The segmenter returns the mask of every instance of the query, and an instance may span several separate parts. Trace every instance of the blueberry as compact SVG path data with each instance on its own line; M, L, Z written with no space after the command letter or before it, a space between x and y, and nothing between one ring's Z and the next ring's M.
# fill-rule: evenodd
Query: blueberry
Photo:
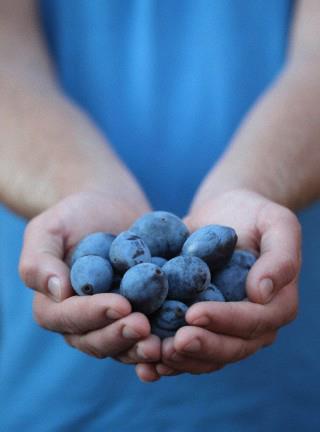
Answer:
M237 240L237 236L235 230L229 227L218 225L209 225L199 229L189 236L189 237L184 244L182 250L182 255L191 256L197 256L207 263L211 271L214 271L224 266L230 258L234 250Z
M168 289L168 281L163 271L157 265L150 263L142 263L130 268L124 275L120 287L120 293L129 300L134 310L145 313L146 315L151 314L159 308L167 297Z
M164 267L162 266L168 261L164 258L160 257L152 257L151 260L152 263L160 267Z
M113 270L109 261L101 257L93 255L87 255L77 259L71 268L70 274L71 284L75 292L79 295L86 295L109 292L110 292L113 275Z
M238 265L230 263L225 267L221 270L213 275L212 281L218 288L222 293L226 300L227 301L239 301L243 300L246 296L246 281L249 270Z
M77 259L83 256L90 255L96 255L106 259L110 258L109 257L109 252L111 244L115 237L113 234L102 232L96 232L90 234L86 236L76 245L72 251L70 257L66 260L70 262L71 267Z
M175 330L186 324L185 319L185 315L188 308L187 305L182 302L175 300L166 300L158 310L153 314L152 318L152 322L159 327L170 330Z
M240 267L247 268L248 270L252 267L255 262L257 258L256 257L251 251L247 250L243 250L237 249L233 253L229 262L231 264L236 264L240 266Z
M198 293L206 289L209 285L211 276L210 271L206 263L197 257L191 256L178 256L168 261L162 268L168 278L169 286L168 298L182 301L192 299Z
M197 294L190 304L193 304L199 302L208 301L212 301L225 302L225 298L221 292L216 286L211 283L206 290L203 291Z
M179 301L173 300L166 300L160 308L150 317L152 333L158 335L162 339L168 337L173 336L178 329L183 326L187 324L185 320L185 315L187 311L188 307L183 303Z
M130 268L138 264L151 261L151 255L149 250L147 246L143 240L138 236L134 233L130 231L124 231L117 236L114 240L111 245L109 254L110 260L114 268L120 272L124 272Z
M136 220L130 229L143 239L149 248L152 256L157 256L167 258L171 258L179 254L183 245L189 234L188 230L182 220L173 214L163 211L154 211L146 214Z

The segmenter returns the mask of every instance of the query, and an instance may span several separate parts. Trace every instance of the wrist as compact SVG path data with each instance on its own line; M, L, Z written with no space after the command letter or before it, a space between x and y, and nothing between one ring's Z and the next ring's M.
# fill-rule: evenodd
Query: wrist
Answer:
M208 200L229 192L236 190L245 190L256 193L268 199L294 211L302 207L306 204L303 196L294 184L289 183L282 179L281 172L272 172L272 167L263 170L253 166L248 167L248 163L242 158L227 155L205 178L200 187L192 204L192 208L197 207L203 204Z
M51 207L64 198L72 194L82 191L101 191L110 195L117 199L127 201L133 208L140 207L148 208L147 201L132 175L114 153L103 135L90 120L86 114L58 94L54 94L49 98L38 97L31 92L22 92L28 103L22 104L24 108L20 128L12 127L12 119L7 109L8 125L4 138L10 143L4 148L3 161L1 165L0 182L0 200L13 211L27 218L31 218ZM16 110L18 103L13 103L12 109Z
M102 197L106 201L110 203L110 207L121 207L123 212L132 214L132 221L143 213L150 211L150 206L147 199L139 186L129 172L124 169L120 171L106 162L103 173L101 167L91 164L91 166L78 164L76 167L62 164L63 172L49 164L47 171L40 176L36 177L21 175L20 179L17 175L9 190L2 194L1 200L9 208L16 213L28 219L32 218L52 207L71 195L79 194L83 194Z

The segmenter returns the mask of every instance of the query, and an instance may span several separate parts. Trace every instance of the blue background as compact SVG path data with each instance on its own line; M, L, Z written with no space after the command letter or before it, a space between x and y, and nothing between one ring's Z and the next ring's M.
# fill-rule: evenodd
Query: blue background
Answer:
M40 5L49 48L55 61L58 76L66 94L87 111L138 178L156 208L184 214L200 181L225 148L234 131L251 105L277 75L284 61L294 3L284 0L263 0L163 1L43 0ZM23 287L16 272L25 222L3 208L0 212L0 412L0 431L30 430L34 432L69 431L192 431L245 432L289 430L295 432L320 430L319 405L319 361L320 345L318 312L320 303L319 282L320 231L318 227L320 208L317 204L300 214L304 235L300 314L296 322L281 330L276 344L246 360L209 375L172 377L150 385L139 383L132 368L109 360L94 360L66 346L61 336L44 331L33 323L31 310L32 292Z

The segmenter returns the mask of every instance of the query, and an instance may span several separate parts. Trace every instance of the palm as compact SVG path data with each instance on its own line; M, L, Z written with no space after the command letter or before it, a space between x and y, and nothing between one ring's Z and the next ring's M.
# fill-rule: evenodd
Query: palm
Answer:
M261 238L261 234L258 228L259 224L263 223L263 219L268 219L269 211L274 211L274 207L279 207L260 195L247 191L235 191L219 196L193 209L190 215L184 219L192 231L209 224L219 224L229 226L236 230L238 237L237 247L251 249L259 252L259 247Z
M226 303L206 302L196 304L187 311L186 319L189 325L180 329L174 338L166 339L162 346L162 363L151 369L151 365L140 365L137 370L140 377L151 380L158 376L185 372L200 373L217 370L226 364L244 358L274 340L277 329L286 324L294 318L297 310L297 280L300 264L300 229L296 217L287 209L253 192L242 190L235 190L207 200L204 202L197 199L190 213L184 220L192 231L209 224L219 224L233 227L238 235L237 247L251 249L259 253L259 258L249 273L247 281L247 293L251 302ZM188 350L193 342L201 345L197 352Z
M60 202L55 206L39 217L46 218L47 223L51 223L58 234L63 238L64 246L64 253L72 247L83 237L89 233L97 231L104 231L116 234L127 229L136 218L142 213L149 210L148 207L143 206L134 208L121 201L116 199L112 193L111 197L108 193L81 192L70 196Z
M127 229L138 216L149 209L144 202L131 204L132 198L124 201L116 198L114 191L102 193L84 192L68 197L32 220L27 227L20 264L21 275L26 284L37 291L34 301L34 315L39 324L48 329L62 333L69 344L85 352L100 357L124 355L139 340L149 340L150 326L146 317L138 313L131 313L131 306L125 298L116 294L109 293L90 296L74 296L70 285L69 270L64 260L66 253L86 234L96 231L107 231L115 234ZM159 357L159 343L151 339L152 358ZM147 348L151 345L147 341Z

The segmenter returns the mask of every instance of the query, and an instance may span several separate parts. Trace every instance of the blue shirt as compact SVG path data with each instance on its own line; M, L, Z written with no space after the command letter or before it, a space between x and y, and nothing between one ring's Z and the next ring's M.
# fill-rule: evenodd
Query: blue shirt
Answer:
M244 115L281 69L285 58L293 5L289 0L207 0L131 0L67 0L43 0L40 4L44 29L61 84L67 95L88 112L141 183L156 209L169 210L183 216L200 181L224 150ZM119 364L112 360L96 360L66 346L61 336L41 329L32 321L31 310L32 292L23 287L16 271L25 222L3 208L0 213L0 316L1 330L0 349L0 430L12 432L26 430L37 432L61 431L182 432L200 431L235 432L320 430L318 401L320 344L318 310L320 302L318 260L320 252L319 206L315 205L301 214L304 239L304 262L301 280L301 305L299 318L291 325L282 329L275 344L244 361L229 366L217 373L198 376L184 375L161 380L149 385L139 382L132 367Z

